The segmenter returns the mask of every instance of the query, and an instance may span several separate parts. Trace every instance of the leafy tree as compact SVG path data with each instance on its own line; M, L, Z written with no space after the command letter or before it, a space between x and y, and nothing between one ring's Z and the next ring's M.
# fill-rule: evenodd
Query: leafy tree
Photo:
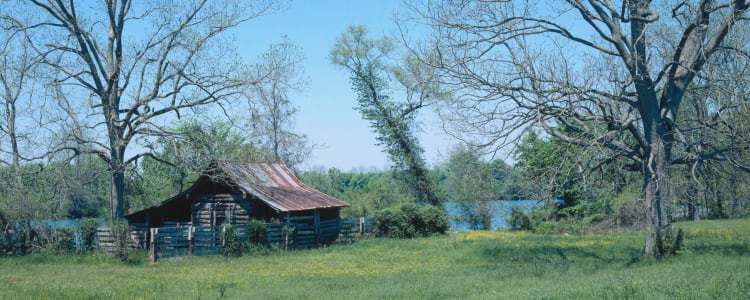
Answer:
M53 179L52 186L58 193L59 197L63 197L61 207L66 209L66 213L61 212L61 217L78 218L94 218L105 217L109 211L106 210L108 199L108 189L109 183L106 176L108 172L106 163L93 155L81 155L72 159L70 163L59 162L56 164L47 167L47 171Z
M373 40L368 38L366 28L362 26L352 26L338 38L330 55L332 63L350 72L352 87L358 93L357 108L365 119L371 122L371 128L377 135L377 141L383 146L396 167L404 171L405 180L414 191L419 201L441 206L441 197L430 177L422 156L423 150L419 144L414 132L416 112L427 105L435 96L435 88L429 85L428 76L415 60L406 60L403 66L393 67L388 65L386 60L394 45L387 39ZM406 90L406 102L392 101L389 76L395 77Z
M724 42L730 37L747 31L746 11L750 5L746 0L735 0L718 3L714 1L682 1L671 3L634 0L615 3L608 1L562 1L553 4L522 1L466 1L450 2L427 1L409 3L415 15L410 20L431 27L433 35L425 49L414 49L424 61L432 64L441 75L441 82L454 88L454 101L445 102L448 120L464 136L475 134L482 144L504 145L514 140L526 126L536 125L565 142L585 147L598 147L630 160L642 176L642 193L647 220L644 255L657 255L656 239L660 231L669 228L670 170L671 165L718 157L723 151L711 151L699 156L682 156L675 148L687 144L681 137L683 132L695 129L683 125L677 118L688 88L710 68L720 68L729 60L748 62L746 44L739 48ZM719 118L727 105L713 110ZM712 83L734 77L711 77ZM701 126L714 126L708 119Z
M215 161L226 160L238 160L257 161L266 155L262 150L258 149L246 134L233 128L230 122L201 123L193 120L178 123L174 130L177 134L170 138L163 138L159 140L164 158L185 171L196 173L205 172Z
M527 199L532 199L521 194L516 177L518 172L510 165L501 159L495 159L489 162L489 168L495 184L494 188L494 192L500 200Z
M414 197L410 196L409 189L395 175L396 171L375 171L363 173L347 173L331 167L327 172L316 171L300 173L300 179L308 185L327 194L352 204L342 211L342 215L355 217L370 216L375 212L402 203L414 202Z
M616 219L615 200L623 194L630 190L636 181L624 167L623 161L616 159L602 159L603 153L597 152L595 148L583 148L571 145L553 136L541 136L530 129L522 137L514 152L514 158L517 162L515 166L523 179L532 184L525 187L527 193L534 195L534 199L554 200L553 205L554 209L549 211L554 215L544 215L545 218L553 217L562 218L574 217L580 219L597 215L603 218L608 217L612 220ZM632 201L639 197L633 197Z
M568 208L576 206L582 199L580 181L583 181L583 168L585 157L585 149L578 149L577 147L568 145L560 139L552 137L548 140L543 139L533 131L527 131L514 152L514 159L518 162L516 166L524 177L539 186L543 194L538 195L539 199L563 200L562 208Z
M144 159L141 164L141 172L134 180L134 194L128 198L131 203L131 210L143 209L177 194L185 190L202 174L210 174L217 161L228 160L259 161L268 155L252 143L249 136L236 129L228 122L201 123L196 120L178 122L176 126L169 130L173 135L160 138L149 147L156 149L155 154Z
M449 154L449 160L447 163L447 177L445 181L445 188L448 195L454 201L460 202L463 206L466 215L470 216L469 221L472 227L487 230L491 229L491 221L493 213L490 201L497 200L496 187L498 184L493 176L491 166L481 160L479 154L462 145L454 148Z

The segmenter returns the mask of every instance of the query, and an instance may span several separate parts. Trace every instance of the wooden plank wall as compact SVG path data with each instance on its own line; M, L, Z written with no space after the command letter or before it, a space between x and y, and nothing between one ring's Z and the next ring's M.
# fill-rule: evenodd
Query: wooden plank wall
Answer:
M294 227L293 238L293 248L310 248L315 246L317 242L317 234L314 222L314 216L296 216L289 218L289 225Z
M130 223L130 237L133 242L134 248L139 249L146 249L148 245L148 223Z
M102 249L107 252L113 252L115 249L115 236L112 232L110 227L101 226L97 228L96 234L97 248Z
M205 226L203 227L193 227L193 247L191 255L199 256L212 255L216 255L220 253L223 247L222 232L222 226Z
M152 255L157 254L152 257L152 260L155 261L160 258L165 258L181 256L186 256L189 254L192 231L192 226L186 227L164 227L152 230L152 239L151 243L152 247Z
M96 231L96 247L107 252L114 252L116 245L116 237L109 226L99 226ZM146 238L147 228L145 224L131 224L129 230L128 242L128 247L132 249L145 249L147 240Z
M283 225L279 223L268 223L267 225L266 223L267 233L267 240L269 244L274 245L283 245L284 243L284 238L282 230Z
M247 225L252 213L252 208L249 201L240 195L226 194L204 194L198 196L197 200L191 205L191 212L194 226L216 226L225 223L235 225Z

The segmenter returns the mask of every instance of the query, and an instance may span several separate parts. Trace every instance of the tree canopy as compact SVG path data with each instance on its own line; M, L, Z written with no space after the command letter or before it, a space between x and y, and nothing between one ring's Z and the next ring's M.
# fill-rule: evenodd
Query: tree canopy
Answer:
M377 40L368 38L366 28L362 26L352 26L337 39L330 55L332 63L350 72L352 87L358 94L357 108L365 119L371 122L371 128L377 135L377 140L393 162L395 167L404 170L405 180L417 195L418 201L440 206L442 200L440 194L428 174L423 155L423 151L415 134L415 119L417 111L434 101L435 92L422 75L417 61L407 59L403 66L393 66L388 64L387 57L393 48L392 42L386 38ZM406 101L397 101L392 99L390 87L390 76L396 78L406 89Z

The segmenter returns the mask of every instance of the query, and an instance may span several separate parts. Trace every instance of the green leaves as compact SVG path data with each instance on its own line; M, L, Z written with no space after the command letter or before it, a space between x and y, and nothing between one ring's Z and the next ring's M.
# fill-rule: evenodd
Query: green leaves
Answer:
M415 117L417 110L425 106L425 95L420 92L419 78L411 76L412 71L417 69L415 60L406 63L405 67L393 66L387 61L389 54L394 50L392 42L385 38L376 40L367 38L367 29L362 26L352 26L339 37L330 53L330 58L332 63L350 72L352 87L357 94L357 108L364 119L370 121L372 130L377 134L378 145L382 145L397 169L404 171L404 180L413 190L419 201L439 205L442 201L428 174L422 155L423 151L413 131ZM393 75L407 90L406 101L394 101L391 96L390 80Z

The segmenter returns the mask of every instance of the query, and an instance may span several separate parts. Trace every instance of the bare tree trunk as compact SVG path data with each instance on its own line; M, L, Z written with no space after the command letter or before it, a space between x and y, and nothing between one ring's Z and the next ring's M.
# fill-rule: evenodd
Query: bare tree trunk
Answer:
M730 182L730 186L732 187L732 205L731 216L734 217L739 215L740 201L740 197L738 197L739 193L737 185L737 176L739 176L737 169L733 169L729 178Z
M714 187L715 194L716 208L716 214L718 218L724 218L726 217L726 213L724 208L724 204L722 199L724 195L722 193L722 189L719 185L718 179L714 179L713 178L712 183ZM718 174L715 176L719 176Z
M113 147L111 152L110 169L111 182L110 183L110 205L111 221L116 222L122 219L124 215L124 205L125 183L125 173L124 152L124 148L120 147Z
M125 176L123 170L121 170L111 172L111 186L110 195L111 215L111 219L113 222L121 219L124 215L124 198Z
M667 132L667 127L662 124L657 116L651 116L649 113L644 113L644 125L649 146L642 166L642 172L644 176L643 192L644 198L647 208L646 238L644 248L644 254L649 255L653 255L657 254L657 236L661 230L669 226L669 221L666 208L669 197L670 183L669 172L671 141Z
M689 198L688 206L687 219L690 220L695 221L699 221L700 219L699 201L697 201L701 198L701 194L705 195L705 193L696 189L695 192L695 196Z
M646 237L644 249L644 254L648 255L652 255L656 254L656 242L658 232L669 226L669 220L666 215L664 207L667 205L663 195L665 193L661 190L665 189L668 177L649 172L646 177L644 190L645 198L647 205L647 211L648 217L646 227Z

